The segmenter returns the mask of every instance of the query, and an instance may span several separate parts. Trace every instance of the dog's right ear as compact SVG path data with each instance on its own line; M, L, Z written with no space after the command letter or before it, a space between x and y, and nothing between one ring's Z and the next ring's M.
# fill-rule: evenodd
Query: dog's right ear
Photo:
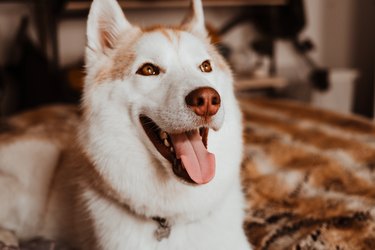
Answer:
M185 18L182 23L182 28L198 36L203 38L207 38L207 32L205 26L204 15L203 11L202 0L191 0L189 12Z
M116 0L94 0L91 6L88 18L87 25L87 59L91 58L90 53L100 54L104 53L106 50L114 48L120 34L125 31L132 28L132 25L126 19L120 6Z

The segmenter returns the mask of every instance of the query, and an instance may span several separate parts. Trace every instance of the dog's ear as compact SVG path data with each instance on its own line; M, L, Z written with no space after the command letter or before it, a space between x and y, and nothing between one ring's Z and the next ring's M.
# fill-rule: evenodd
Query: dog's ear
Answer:
M200 37L205 38L207 37L207 31L205 27L204 15L203 10L202 1L200 0L191 0L190 8L189 12L185 18L182 23L182 28Z
M116 0L94 0L91 6L88 18L87 25L87 48L89 54L91 50L91 52L96 53L104 53L108 49L112 49L115 45L120 34L125 31L132 28L132 26L125 17L121 8Z

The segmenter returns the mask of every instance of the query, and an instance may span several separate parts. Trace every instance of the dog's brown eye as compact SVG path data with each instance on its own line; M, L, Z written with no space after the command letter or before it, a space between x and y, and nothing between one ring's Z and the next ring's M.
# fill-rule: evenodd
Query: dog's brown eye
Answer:
M144 76L159 75L160 71L160 68L150 63L146 63L139 68L136 73Z
M200 70L203 72L206 72L207 73L212 71L212 68L209 60L204 61L200 66Z

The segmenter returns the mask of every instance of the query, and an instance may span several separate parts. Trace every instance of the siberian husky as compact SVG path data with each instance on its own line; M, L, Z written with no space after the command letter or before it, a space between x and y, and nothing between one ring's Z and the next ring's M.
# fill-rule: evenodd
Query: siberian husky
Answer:
M190 13L179 26L140 28L129 24L116 0L93 0L87 24L86 77L80 115L74 107L66 106L46 107L10 118L7 122L8 127L0 135L0 234L3 239L13 232L20 240L38 236L68 241L81 249L132 250L138 249L183 250L249 250L250 246L243 230L245 204L240 181L240 167L242 156L242 134L241 115L233 90L233 81L230 68L210 43L205 27L201 0L192 0Z

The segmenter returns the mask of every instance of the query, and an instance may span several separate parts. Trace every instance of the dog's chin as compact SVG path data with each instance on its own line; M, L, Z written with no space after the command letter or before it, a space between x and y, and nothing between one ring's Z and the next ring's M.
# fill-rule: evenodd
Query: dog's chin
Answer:
M210 127L204 126L191 129L178 133L169 133L163 130L149 117L145 115L140 115L139 118L141 124L146 134L156 149L171 165L174 175L181 181L186 184L206 184L214 177L215 165L214 155L207 151L208 135ZM199 155L197 160L201 169L205 169L195 171L196 167L191 167L190 160L182 159L181 152L179 144L187 144L179 142L184 138L188 138L184 140L190 142L196 146L188 145L192 153ZM199 173L197 177L196 171Z

